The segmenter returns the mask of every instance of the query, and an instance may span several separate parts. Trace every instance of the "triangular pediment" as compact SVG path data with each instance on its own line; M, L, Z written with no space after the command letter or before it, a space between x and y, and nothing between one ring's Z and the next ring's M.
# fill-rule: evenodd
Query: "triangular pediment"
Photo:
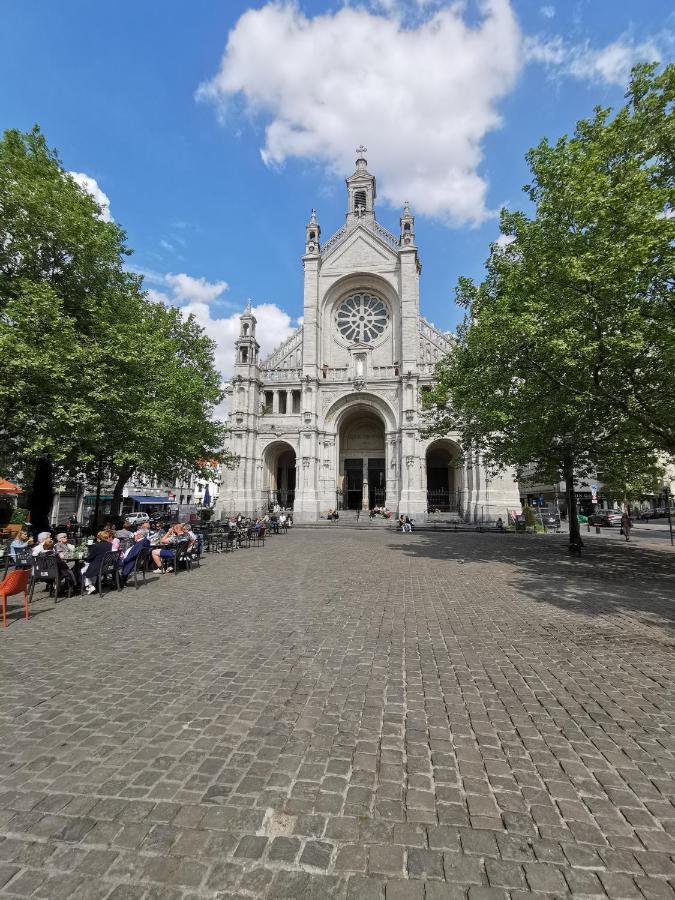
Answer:
M390 264L397 259L397 253L395 249L389 247L371 231L364 226L359 225L347 232L341 241L331 248L330 253L323 259L323 268L351 269L357 269L380 266L384 264Z

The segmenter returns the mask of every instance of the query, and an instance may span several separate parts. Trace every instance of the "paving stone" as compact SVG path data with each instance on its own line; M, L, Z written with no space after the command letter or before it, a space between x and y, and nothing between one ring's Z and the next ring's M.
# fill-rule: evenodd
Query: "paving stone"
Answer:
M413 882L400 879L389 879L386 885L386 900L424 900L424 885L419 882Z
M366 897L424 889L427 900L442 896L523 897L538 893L662 897L675 884L674 710L667 700L675 689L671 626L669 556L658 550L598 542L571 568L562 538L416 532L403 544L388 533L316 528L271 537L264 550L210 556L188 577L155 580L112 604L77 605L74 598L55 607L39 596L30 630L18 619L1 635L3 661L16 674L0 695L0 879L43 878L33 893L52 899L102 894L101 882L114 896L196 899L201 894Z
M330 863L333 846L327 842L315 841L307 841L300 857L300 864L322 869L327 869Z

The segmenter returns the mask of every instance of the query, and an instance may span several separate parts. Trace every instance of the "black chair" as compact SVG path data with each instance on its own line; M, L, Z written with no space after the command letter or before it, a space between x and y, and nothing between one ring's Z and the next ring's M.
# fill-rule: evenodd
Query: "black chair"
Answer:
M224 535L223 546L223 550L226 551L235 550L237 543L237 532L233 529L229 529Z
M20 548L15 550L15 557L14 564L15 568L27 568L32 566L32 549L30 546L25 548Z
M172 570L175 576L180 565L185 565L186 570L191 571L191 561L189 557L189 544L188 540L180 540L166 548L173 550L173 556L170 558L164 558L164 567L166 572Z
M56 555L52 553L41 553L32 557L32 569L29 593L29 603L32 602L36 584L40 582L46 584L49 588L50 595L54 595L54 602L57 603L59 590L63 587L67 587L69 599L72 594L73 579L70 573L62 575L60 571Z
M200 543L199 536L198 536L196 541L191 545L189 547L187 556L190 562L190 568L193 564L200 568L201 562Z
M111 578L114 587L119 591L121 588L120 565L120 551L108 551L104 555L99 569L95 576L95 592L102 596L102 587L106 579ZM81 586L81 592L84 592L84 577L82 577ZM83 576L88 577L86 571Z
M145 583L152 547L143 547L139 552L135 559L135 563L133 568L126 578L125 583L129 581L133 577L135 588L139 589L139 575L142 576L143 583Z

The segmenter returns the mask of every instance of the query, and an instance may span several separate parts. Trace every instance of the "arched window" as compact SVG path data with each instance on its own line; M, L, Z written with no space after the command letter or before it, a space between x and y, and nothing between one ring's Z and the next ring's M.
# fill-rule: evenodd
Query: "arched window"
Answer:
M410 232L411 228L410 223L406 223L408 222L404 223L404 231L406 232Z
M244 323L242 329L242 334L247 337L249 330L249 325L246 323Z
M309 234L309 240L313 241L314 239L315 241L315 233L314 231L310 231Z

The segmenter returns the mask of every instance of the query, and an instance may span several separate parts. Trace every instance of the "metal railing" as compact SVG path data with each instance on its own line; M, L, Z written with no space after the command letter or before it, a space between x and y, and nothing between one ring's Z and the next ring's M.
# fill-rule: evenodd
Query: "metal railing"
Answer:
M267 500L268 510L272 510L276 504L285 509L293 509L295 493L295 489L282 489L278 490L267 490Z
M459 512L462 507L462 491L453 491L441 489L427 490L427 512Z

